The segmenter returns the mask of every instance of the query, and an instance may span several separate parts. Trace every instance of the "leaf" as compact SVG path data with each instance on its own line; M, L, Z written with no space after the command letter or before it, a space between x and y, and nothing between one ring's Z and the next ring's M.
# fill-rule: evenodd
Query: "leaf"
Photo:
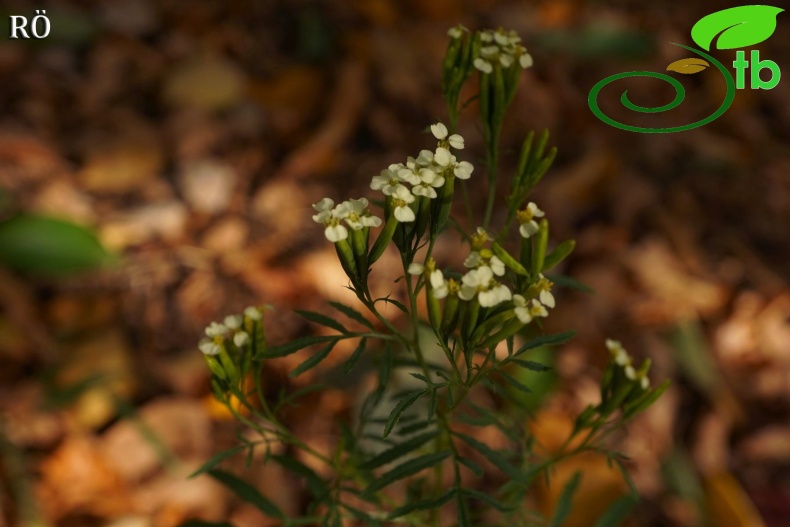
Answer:
M545 372L553 370L551 367L534 361L513 358L506 362L513 362L526 369L536 372Z
M302 317L310 321L336 330L344 334L349 331L341 324L337 321L323 314L311 311L301 310L294 310Z
M369 470L377 468L393 461L417 449L430 440L437 436L438 432L436 430L417 436L408 440L380 453L373 458L360 465L359 469Z
M348 374L354 367L365 350L367 339L362 337L357 347L350 357L349 357L344 365L343 370L345 374Z
M470 459L459 456L457 461L469 469L477 478L482 478L484 474L483 468L478 465Z
M609 506L604 514L599 518L594 527L619 527L632 511L636 505L638 500L634 496L627 495L616 500Z
M338 336L320 336L316 337L302 337L277 346L269 347L263 355L264 358L280 358L294 353L299 350L315 344L327 342L328 341L337 340Z
M0 223L0 264L16 271L49 275L63 275L95 268L111 262L114 257L105 250L93 232L70 222L44 216L30 215L19 215Z
M212 470L217 465L226 459L231 457L240 451L247 447L247 445L240 445L235 447L222 451L213 456L194 472L187 477L189 478L193 478L205 472Z
M368 320L358 311L348 306L339 302L331 301L329 303L332 307L341 312L348 317L366 326L372 330L375 330L375 326Z
M388 514L388 519L394 519L405 515L415 511L427 511L437 509L447 503L456 494L457 490L454 486L438 498L412 502L395 509Z
M299 476L304 477L308 488L315 498L319 498L323 497L329 492L326 483L311 469L295 459L291 457L280 455L272 455L271 459L275 461L284 468Z
M666 69L668 71L672 71L683 74L693 74L702 71L711 65L703 59L692 57L675 61L668 65Z
M426 394L430 390L419 390L414 392L410 395L399 401L391 413L388 420L383 433L383 437L387 437L391 432L393 428L398 421L402 413L422 396Z
M473 438L464 434L455 432L454 434L483 455L484 457L501 471L515 480L526 485L531 483L531 476L513 465L505 457L505 456Z
M558 245L552 252L545 257L542 272L545 272L551 269L560 263L572 253L575 248L575 240L566 240Z
M289 377L296 377L315 367L325 359L326 359L337 342L337 340L333 340L318 352L297 366L294 370L289 373Z
M521 355L528 350L548 345L559 345L569 341L570 340L575 337L575 331L568 331L557 334L542 335L532 339L523 345L514 355L515 356Z
M365 494L370 495L399 480L403 479L435 465L447 458L452 453L449 451L436 452L438 453L427 454L410 460L399 465L393 469L383 474L377 479L365 490Z
M467 504L463 497L463 494L459 493L457 495L457 503L458 525L460 527L472 527L470 516Z
M257 489L248 483L229 473L218 469L207 472L214 478L236 494L241 499L257 508L266 515L273 518L284 519L285 517L282 511L272 502L267 498L260 494Z
M503 371L496 371L506 382L520 391L524 393L531 394L533 393L531 389L524 385L516 379L511 376Z
M572 498L579 484L581 477L581 472L577 471L564 487L559 499L553 516L547 527L560 527L571 512Z
M763 42L773 34L777 26L776 17L785 9L764 5L747 5L722 10L710 14L702 18L692 27L691 36L695 43L708 52L715 37L719 35L716 45L716 49L730 49L747 47Z
M516 509L518 505L506 505L502 503L489 494L478 491L470 488L462 489L463 494L472 498L486 503L495 509L501 512L510 512Z

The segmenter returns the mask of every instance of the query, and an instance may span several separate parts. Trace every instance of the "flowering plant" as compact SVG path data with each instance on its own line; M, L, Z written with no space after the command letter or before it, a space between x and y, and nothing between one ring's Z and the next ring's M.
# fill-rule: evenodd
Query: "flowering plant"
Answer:
M369 526L400 522L410 525L542 525L523 497L529 487L557 461L590 448L605 451L620 466L621 457L604 449L602 438L657 400L667 384L652 389L647 376L649 360L637 369L619 342L606 341L612 357L601 381L601 403L588 406L577 418L571 435L557 454L541 456L522 424L529 413L513 390L530 394L518 371L546 372L549 368L528 358L530 349L567 342L574 333L543 334L540 323L555 308L554 284L547 274L573 251L574 241L563 241L549 251L549 223L545 214L528 196L552 164L557 150L547 147L548 134L529 134L522 144L503 210L503 226L496 232L490 228L497 193L501 126L523 71L533 64L516 33L501 30L470 32L460 26L449 31L450 41L443 64L443 92L448 105L449 125L434 122L429 129L437 145L383 169L371 179L370 188L380 193L378 213L366 197L339 202L326 197L314 205L313 220L323 226L325 238L333 243L352 290L370 319L354 307L332 301L330 306L362 329L352 330L339 320L317 312L299 311L307 319L328 329L333 334L304 337L272 347L265 339L262 310L253 307L208 326L200 348L211 371L214 395L246 425L260 432L260 441L247 441L241 448L263 447L265 461L278 463L304 480L312 497L301 518L288 518L271 500L236 477L215 467L224 454L207 463L199 472L208 472L283 525L348 525L352 520ZM365 397L352 423L340 423L334 451L323 451L294 435L282 421L278 411L298 393L270 402L261 386L263 363L315 346L319 349L290 373L295 377L319 365L340 341L352 339L359 343L343 368L348 374L363 355L373 355L378 365L378 383ZM455 195L464 194L468 224L475 225L465 185L475 172L472 163L460 159L466 141L455 131L461 109L460 90L476 71L479 83L478 100L484 140L489 191L481 225L469 233L451 211ZM398 279L405 291L405 304L389 296L377 299L371 292L368 279L375 264L392 244L398 250L403 270ZM436 242L450 225L470 245L462 273L439 264L433 255ZM510 446L499 450L472 435L476 427L492 427ZM316 471L297 456L273 452L273 442L285 443L318 461L326 470ZM400 329L378 309L383 304L393 304L411 320L410 328ZM558 525L564 516L575 484L567 486L550 525ZM479 403L481 392L508 404L498 411ZM518 251L507 250L510 231L517 231ZM487 489L477 486L487 473Z

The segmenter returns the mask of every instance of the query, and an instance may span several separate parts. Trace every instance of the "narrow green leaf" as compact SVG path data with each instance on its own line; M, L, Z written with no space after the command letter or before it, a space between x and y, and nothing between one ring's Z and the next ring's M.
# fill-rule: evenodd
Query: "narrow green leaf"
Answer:
M359 343L357 347L350 357L347 360L343 367L344 373L348 374L354 367L364 352L366 346L367 338L362 338Z
M267 351L263 354L263 358L280 358L294 353L299 350L313 345L330 341L337 340L338 336L311 336L307 337L302 337L277 346L269 347Z
M412 502L395 509L388 514L388 519L395 519L416 511L428 511L438 509L448 502L456 495L457 489L453 487L439 497L438 498Z
M430 390L420 390L413 392L408 396L398 402L398 403L392 411L384 430L383 437L387 437L391 432L393 428L397 423L402 413L422 396L426 394Z
M516 509L519 505L507 505L502 503L488 493L481 492L470 488L466 488L461 491L468 497L484 502L500 512L510 512Z
M369 328L372 330L375 330L375 326L368 320L358 311L340 302L330 301L329 305L341 312L349 318L352 319Z
M408 308L404 304L397 300L391 298L389 296L383 297L375 300L375 302L379 302L379 301L387 303L392 304L402 311L404 314L409 314Z
M566 240L558 245L554 250L545 257L542 270L543 273L553 268L560 263L572 253L576 244L574 240Z
M431 421L419 421L406 426L401 426L396 433L399 436L407 436L419 431L425 430L431 426ZM400 420L401 424L405 421L405 417Z
M567 331L558 334L542 335L531 339L520 348L514 355L514 357L520 355L529 350L543 346L564 344L574 338L576 333L575 331Z
M547 275L547 278L552 281L556 285L562 287L566 287L571 289L575 289L582 292L590 294L595 294L595 290L579 281L567 276L561 275Z
M563 523L571 511L572 499L580 481L581 477L581 472L577 471L564 487L559 499L553 516L547 527L560 527Z
M425 455L412 459L401 464L387 472L377 479L365 490L365 494L370 495L378 491L399 480L403 479L435 465L447 458L452 453L449 451L443 451Z
M533 392L532 390L510 375L503 371L497 369L497 373L509 384L523 393L532 394Z
M292 457L276 454L271 456L271 459L278 463L284 468L301 477L305 478L307 486L313 496L320 499L327 494L329 490L325 482L311 469L302 463Z
M307 359L299 365L291 372L289 373L289 377L296 377L315 367L323 361L330 353L337 342L338 341L334 340L329 343L317 353Z
M238 445L238 446L222 451L214 455L199 468L187 477L189 478L193 478L205 472L212 470L217 465L226 459L231 457L243 449L247 448L247 445Z
M528 276L528 272L521 263L520 263L508 252L495 241L492 245L493 250L497 257L499 257L505 265L517 274L524 276Z
M513 362L526 369L537 372L547 372L553 369L549 366L533 361L514 358L509 359L502 362Z
M471 471L476 477L481 478L483 477L484 473L483 469L477 464L468 458L458 456L458 462L463 465Z
M454 434L480 453L490 462L501 471L513 479L526 485L530 484L532 479L531 475L518 468L512 464L499 452L492 449L487 445L467 435L456 432Z
M295 312L304 318L317 324L325 326L345 334L349 331L339 322L323 314L311 311L303 310L295 310Z
M371 470L380 467L416 450L429 441L437 436L438 432L436 430L417 436L394 446L389 449L384 451L359 466L359 468L365 470Z
M616 500L609 506L604 514L599 518L594 527L618 527L624 522L634 509L638 501L635 497L628 495Z
M212 477L232 491L241 499L257 508L267 516L273 518L284 519L285 517L282 511L272 502L267 498L260 494L256 488L230 473L217 469L213 469L208 472Z

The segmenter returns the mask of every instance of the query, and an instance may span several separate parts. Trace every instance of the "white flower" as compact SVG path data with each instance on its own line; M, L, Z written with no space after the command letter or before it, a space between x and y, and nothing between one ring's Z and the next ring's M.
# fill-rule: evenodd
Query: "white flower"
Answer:
M390 168L382 170L379 175L373 177L370 184L371 189L376 190L381 190L385 195L390 196L394 194L399 188L406 188L403 184L403 180L398 176L398 171L403 165L391 165ZM391 169L397 167L396 171Z
M490 59L496 57L499 53L500 50L498 46L494 45L487 46L481 47L480 51L480 55L485 58Z
M483 266L476 269L471 270L464 275L459 295L462 300L471 300L477 293L479 302L481 307L492 307L500 303L511 299L511 292L506 286L494 280L491 268L487 266Z
M248 306L244 311L245 316L252 320L262 320L262 311L256 307L252 306Z
M457 27L453 27L448 30L447 35L454 39L462 38L463 34L463 27L461 26L455 26Z
M532 218L538 218L542 217L546 214L537 207L536 203L530 202L525 209L517 212L517 218L520 224L519 232L523 238L528 238L537 233L539 229L539 224Z
M506 46L510 44L510 41L509 36L500 31L498 31L494 33L494 41L501 46Z
M643 390L647 390L649 388L650 384L649 378L646 375L642 377L640 381L640 385Z
M513 56L512 56L508 54L504 54L500 55L499 60L502 66L506 68L510 67L513 64L514 60Z
M512 297L511 292L508 287L500 283L498 283L489 289L479 293L478 298L481 307L492 307L497 305L502 302L509 301Z
M319 213L313 216L313 220L318 223L325 225L325 236L329 241L336 242L346 239L348 236L348 231L345 226L340 224L340 220L349 214L343 204L329 211L335 203L330 198L325 198L313 205L313 208Z
M416 218L413 210L409 206L415 199L411 192L405 187L401 186L392 196L391 204L394 208L393 213L396 219L400 222L410 222L415 221Z
M547 317L548 313L544 306L540 304L537 300L533 299L530 305L522 295L517 294L513 296L513 302L515 306L514 312L521 323L526 324L530 323L534 318L543 317Z
M205 329L205 334L209 337L224 336L228 331L228 327L222 324L215 322L211 322Z
M420 169L420 182L411 191L416 195L426 196L432 199L436 198L437 196L435 189L440 187L444 184L445 179L429 169Z
M478 251L472 251L467 257L463 263L464 266L471 269L477 268L483 264L483 260Z
M492 42L494 38L493 31L489 30L486 30L481 32L480 37L482 42Z
M212 340L205 338L200 341L198 346L201 352L206 355L218 355L221 351L221 347Z
M421 150L416 160L417 164L424 166L428 166L434 162L434 153L430 150L425 149Z
M225 317L223 322L225 326L231 330L235 330L240 328L243 320L240 315L229 315Z
M474 67L481 72L485 74L489 74L493 72L493 66L487 61L482 58L476 58L473 62Z
M532 56L528 53L524 52L519 58L519 63L520 65L523 69L527 69L533 65L533 60Z
M250 342L250 338L249 334L243 331L238 331L233 337L233 341L236 346L240 348L249 343Z
M544 305L551 308L555 308L555 299L551 291L553 284L550 280L546 279L542 274L539 274L539 280L536 286L540 289L539 298L540 302Z
M449 291L448 286L448 282L444 278L442 271L437 269L431 272L430 277L430 282L432 289L433 294L435 298L440 299L444 298L448 295Z
M607 339L605 343L607 348L612 355L616 363L621 366L629 366L631 363L631 359L627 352L619 341Z
M633 381L637 379L637 373L635 369L631 364L625 366L624 370L625 374L628 379Z
M455 162L455 156L452 155L449 150L443 147L438 147L434 154L434 162L441 167L446 167Z
M460 150L464 148L464 140L462 136L458 134L453 134L448 137L448 130L443 123L439 122L430 126L431 131L435 138L441 142L445 141L452 147Z
M443 140L447 137L448 133L448 129L446 127L443 123L439 122L430 126L431 131L435 138L439 140Z
M413 262L409 265L408 270L408 274L417 276L423 274L425 267L422 263Z
M498 276L503 276L505 273L505 264L495 255L489 259L488 264L491 268L494 274Z
M367 199L363 197L358 200L352 199L345 201L336 207L334 213L335 217L344 219L348 226L355 230L360 230L365 227L377 227L381 225L381 219L372 215L367 208L369 203Z

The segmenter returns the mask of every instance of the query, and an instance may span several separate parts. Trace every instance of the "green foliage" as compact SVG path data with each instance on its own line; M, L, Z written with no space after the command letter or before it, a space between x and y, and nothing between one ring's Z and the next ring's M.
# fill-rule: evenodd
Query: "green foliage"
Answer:
M112 262L114 257L105 250L93 232L85 228L69 222L44 216L32 215L19 215L0 223L0 264L18 272L46 275L65 275L96 268Z
M619 343L607 342L614 354L601 381L601 401L578 415L573 432L558 453L545 458L535 451L525 423L558 378L553 369L555 349L575 337L573 331L546 334L541 323L555 305L555 286L586 288L569 277L542 275L570 257L576 242L566 239L549 250L551 223L529 196L557 158L547 132L527 134L508 179L509 192L499 211L493 208L500 184L500 132L523 73L533 62L515 34L504 30L471 32L462 27L452 29L441 78L451 126L436 122L429 128L438 145L400 164L392 164L370 183L385 195L378 203L384 220L373 215L368 199L348 200L337 205L328 197L315 204L315 221L323 225L325 237L333 244L358 306L330 301L331 312L296 311L319 332L274 345L267 343L261 309L253 308L209 326L199 346L212 374L213 395L261 438L214 456L193 474L208 474L285 526L308 525L339 526L352 521L375 527L394 521L408 525L439 525L440 509L455 507L458 526L480 525L483 518L498 517L504 526L535 515L524 498L537 478L545 476L557 461L587 450L599 450L627 476L620 455L605 448L603 438L654 402L667 387L650 388L647 360L637 370ZM320 450L290 430L282 411L322 386L283 387L275 397L263 376L265 364L300 352L306 358L289 372L292 379L309 371L320 378L333 351L341 341L354 351L325 377L330 384L354 390L355 415L339 419L330 451ZM454 216L453 198L468 191L464 185L475 167L462 159L464 140L454 132L464 106L459 99L463 87L475 75L489 189L485 212L477 219L467 201L465 222ZM310 495L298 516L290 519L261 493L239 478L217 468L227 458L245 449L252 460L253 446L263 452L263 461L280 464ZM448 224L459 231L469 246L464 275L441 267L431 255ZM367 283L375 264L390 247L396 248L403 266L386 297L373 296ZM549 525L560 526L569 515L581 474L576 474L564 489ZM599 519L599 527L615 527L634 505L622 500ZM493 427L505 443L493 448L476 429ZM406 330L395 323L402 314L409 320ZM490 230L491 222L502 222L499 231ZM463 225L483 226L468 233Z

